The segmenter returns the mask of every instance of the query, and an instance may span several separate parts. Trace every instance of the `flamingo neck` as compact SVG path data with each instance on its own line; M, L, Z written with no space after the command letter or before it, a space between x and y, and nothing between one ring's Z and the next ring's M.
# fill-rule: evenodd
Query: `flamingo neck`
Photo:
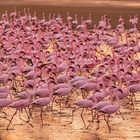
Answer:
M113 93L111 93L110 97L111 95L111 100L112 104L116 104L117 105L120 107L120 103L119 96L118 96L116 91L118 90L117 87ZM115 96L115 100L114 102L114 98Z
M51 100L53 95L52 94L52 87L51 83L48 82L48 87L49 93L49 97Z
M91 14L89 14L89 20L91 20Z
M75 18L76 23L78 20L76 15Z
M11 100L13 99L12 95L9 88L8 87L7 83L6 85L6 91L8 95L9 95Z

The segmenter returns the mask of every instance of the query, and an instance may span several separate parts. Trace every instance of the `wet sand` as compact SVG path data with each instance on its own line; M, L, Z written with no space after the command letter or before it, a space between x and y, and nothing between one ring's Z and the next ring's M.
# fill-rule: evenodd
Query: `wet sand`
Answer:
M0 125L1 123L0 130L0 140L64 140L62 139L69 140L139 140L140 138L140 122L139 118L140 114L140 95L137 94L136 99L137 99L136 103L135 110L132 110L127 107L123 105L121 109L122 112L125 118L123 121L120 115L113 115L110 120L110 124L112 129L112 133L110 135L108 132L107 126L104 121L102 117L101 118L100 129L96 131L97 125L96 121L88 130L86 129L82 129L83 127L83 123L80 117L80 111L82 110L77 111L74 116L74 122L70 125L63 126L66 124L68 124L71 119L71 109L68 109L64 108L63 113L61 115L56 112L57 115L52 115L52 114L48 112L44 112L43 116L45 125L42 128L41 123L41 121L39 117L39 110L34 111L33 116L33 120L32 118L31 122L34 126L34 128L31 127L20 120L17 115L13 121L11 128L15 130L10 130L8 131L4 130L8 122L9 121L6 121L0 120ZM87 125L89 122L87 121L91 120L91 116L87 110L84 115ZM26 120L26 116L23 112L22 116ZM13 114L14 110L12 112L10 108L10 113ZM9 110L7 110L8 115L9 114ZM125 103L120 103L123 104ZM11 116L10 114L9 117Z

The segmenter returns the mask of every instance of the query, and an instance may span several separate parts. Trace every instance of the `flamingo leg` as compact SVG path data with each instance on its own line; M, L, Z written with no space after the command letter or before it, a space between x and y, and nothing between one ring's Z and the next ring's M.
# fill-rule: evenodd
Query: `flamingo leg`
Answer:
M19 119L23 120L22 119L21 116L22 110L21 108L19 111Z
M79 95L79 91L78 93L77 89L75 89L74 92L76 92L77 95Z
M135 93L132 93L132 97L136 103L136 98Z
M24 120L24 119L20 117L20 121L21 120L26 123L30 125L32 128L33 126L30 122L29 124L29 120Z
M7 114L2 110L0 110L0 112L4 114L6 118Z
M18 89L18 85L16 80L14 83L13 83L16 90L17 90ZM16 92L17 92L18 91L16 91Z
M93 113L92 115L92 119L86 128L87 130L89 128L92 122L94 122L94 120L97 114L96 110L93 117Z
M5 115L5 117L1 116L0 117L0 118L10 121Z
M19 109L19 119L28 124L32 127L34 126L30 123L29 124L30 119L29 121L30 117L27 115L29 117L28 120L24 120L21 116L20 111ZM26 110L25 112L27 112L27 110L24 108L24 110Z
M12 122L13 119L16 114L17 114L18 110L16 110L14 114L12 116L10 120L8 125L7 126L6 130L9 130L9 127Z
M43 127L43 116L42 118L43 111L43 107L41 107L40 117L41 119L41 123Z
M62 110L62 97L61 97L59 105L60 110L60 114Z
M96 129L97 131L100 127L100 122L99 117L100 117L97 113L97 124L98 124Z
M29 115L32 119L32 115L33 109L35 107L30 107L32 108L29 108Z
M85 121L83 117L83 113L85 108L82 108L81 117L85 127L86 127L86 125Z
M133 98L133 93L131 93L131 99L130 97L131 101L132 108L134 111L135 108Z
M120 114L123 120L125 120L124 116L123 115L119 109L119 114Z
M91 110L92 118L93 118L95 114L93 116L93 110Z
M29 119L32 118L31 109L33 108L28 107L28 111Z
M88 96L88 92L86 90L85 94L85 98L89 97Z
M129 97L127 97L125 98L129 101L125 104L125 106L129 104L130 104L131 100Z
M69 104L70 96L71 95L68 95L66 101L66 107L71 107L70 102Z
M54 96L52 99L51 108L53 111L53 107L54 103L56 97Z
M29 121L30 117L30 113L29 115L26 109L27 108L24 108L26 114L28 118Z
M127 96L128 102L124 105L128 105L132 106L132 109L134 109L134 103L131 93L129 99Z
M19 110L19 118L21 118L21 110Z
M82 98L85 99L86 98L85 95L86 97L85 93L86 94L84 90L81 90L82 94Z
M46 106L46 109L44 111L47 109L48 109L48 111L52 112L53 115L54 113L54 112L50 106Z
M0 112L4 114L6 116L0 116L0 118L2 118L6 120L11 121L7 118L7 114L1 109L0 108Z
M104 119L108 127L109 133L111 133L111 128L109 124L109 115L107 116L107 120L104 113Z
M73 110L72 111L72 119L68 125L73 123L73 120L74 112L79 109L81 108L77 108Z

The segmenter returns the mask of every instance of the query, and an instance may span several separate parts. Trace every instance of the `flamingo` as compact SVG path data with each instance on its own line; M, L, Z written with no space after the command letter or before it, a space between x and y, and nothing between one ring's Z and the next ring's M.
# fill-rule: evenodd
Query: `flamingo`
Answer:
M121 14L119 18L119 23L124 23L124 20Z
M88 109L87 108L89 109L93 107L95 103L94 103L90 100L86 99L83 99L76 101L74 104L79 107L73 110L72 111L72 119L70 123L69 124L73 123L73 119L74 113L75 111L82 108L81 117L85 127L86 127L86 124L84 119L83 116L84 109Z
M84 22L88 25L91 25L92 23L91 17L91 13L89 13L89 19Z
M51 83L48 83L49 95L48 97L43 97L35 100L30 104L34 107L39 107L41 109L40 114L41 121L42 127L44 123L43 122L43 116L42 118L43 108L45 106L47 106L51 103L52 99L52 94L53 96L52 91Z
M10 17L14 17L14 19L17 15L16 8L14 12L10 13Z
M18 112L19 111L23 109L25 109L25 111L28 117L28 119L30 118L28 112L27 114L26 106L27 108L30 104L31 96L27 96L29 97L27 99L23 99L15 101L8 105L8 107L13 108L17 109L16 110L12 116L9 122L9 123L6 128L8 130L10 126L10 124L11 124L13 119L14 119L15 116ZM29 123L29 121L30 120L26 121L22 120L27 123L32 127L33 127L33 125Z
M83 17L81 17L81 24L76 26L76 30L80 31L84 31L86 29L85 20L84 22Z
M9 121L9 119L7 119L7 114L1 109L7 108L5 107L9 107L7 106L12 103L14 101L11 96L9 100L9 98L4 98L0 99L0 112L4 114L5 116L4 117L0 117L1 118L3 118Z
M68 100L69 100L69 96L71 92L72 89L70 85L69 87L66 87L60 88L54 91L53 94L55 96L57 96L61 98L60 101L59 105L60 109L60 113L62 108L61 105L62 99L64 96L68 96L67 99ZM67 100L67 102L68 102L68 101Z
M1 87L0 90L0 99L5 98L7 98L9 94L10 95L11 95L10 90L7 86L5 87Z
M73 26L74 25L78 25L77 13L76 15L75 13L75 20L72 21Z
M72 21L72 16L71 18L69 12L67 12L67 20L68 22Z
M114 92L113 97L117 98L116 99L117 103L115 104L104 106L103 108L99 109L99 112L102 112L104 115L104 119L107 124L109 130L109 134L111 132L111 128L109 124L109 119L110 115L117 112L118 110L119 112L120 106L119 98L116 92L115 94ZM107 119L105 115L107 114ZM121 112L120 114L122 115Z

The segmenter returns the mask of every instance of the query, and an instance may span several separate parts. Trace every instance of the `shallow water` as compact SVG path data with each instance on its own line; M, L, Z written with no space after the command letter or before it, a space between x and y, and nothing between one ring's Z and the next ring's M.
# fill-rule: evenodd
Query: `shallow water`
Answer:
M77 111L74 116L74 122L70 125L66 125L70 122L71 118L71 109L65 108L63 109L62 114L58 114L59 113L55 112L57 115L52 115L52 114L48 112L44 112L43 116L45 125L42 128L41 123L41 121L39 117L39 109L36 109L33 114L33 118L31 121L32 125L33 123L34 128L30 127L30 125L26 124L22 121L19 119L18 114L15 118L10 128L15 130L11 130L7 131L3 129L5 129L7 124L8 124L8 121L3 121L1 118L0 123L1 124L0 131L0 140L40 140L38 139L45 140L97 140L139 140L140 138L140 122L139 118L140 114L140 95L137 95L136 98L137 99L136 103L135 110L132 110L127 107L127 109L123 104L123 107L121 110L125 118L123 121L120 115L116 115L114 114L110 119L110 124L112 129L112 133L110 134L108 133L108 129L102 117L101 118L100 129L96 131L97 125L96 121L87 131L87 129L83 129L83 123L80 117L81 110ZM91 115L89 115L90 111L85 111L84 116L84 118L86 122L87 125L91 119ZM14 110L10 109L10 113L9 117L13 114ZM24 112L23 111L22 117L26 120L26 116ZM7 110L8 115L9 114L9 110ZM55 107L55 109L59 109L57 108Z
M23 11L24 8L30 8L31 10L32 15L34 11L36 11L39 18L42 18L42 12L45 12L47 20L48 18L49 13L56 14L61 13L59 14L63 15L64 19L65 20L67 16L66 12L69 11L71 17L72 15L73 19L75 14L78 14L79 23L82 15L84 17L84 19L88 19L88 14L90 13L92 14L92 18L93 24L97 24L100 19L101 16L105 14L111 19L111 23L114 29L118 23L119 14L120 16L121 14L124 18L126 23L126 28L131 27L128 22L130 13L131 14L140 14L140 1L138 0L133 1L133 0L126 1L122 0L115 0L117 1L111 0L101 0L97 1L93 0L82 0L82 2L79 0L33 0L3 0L5 1L0 1L0 14L4 13L7 9L10 12L14 11L15 7L17 10L18 11Z

